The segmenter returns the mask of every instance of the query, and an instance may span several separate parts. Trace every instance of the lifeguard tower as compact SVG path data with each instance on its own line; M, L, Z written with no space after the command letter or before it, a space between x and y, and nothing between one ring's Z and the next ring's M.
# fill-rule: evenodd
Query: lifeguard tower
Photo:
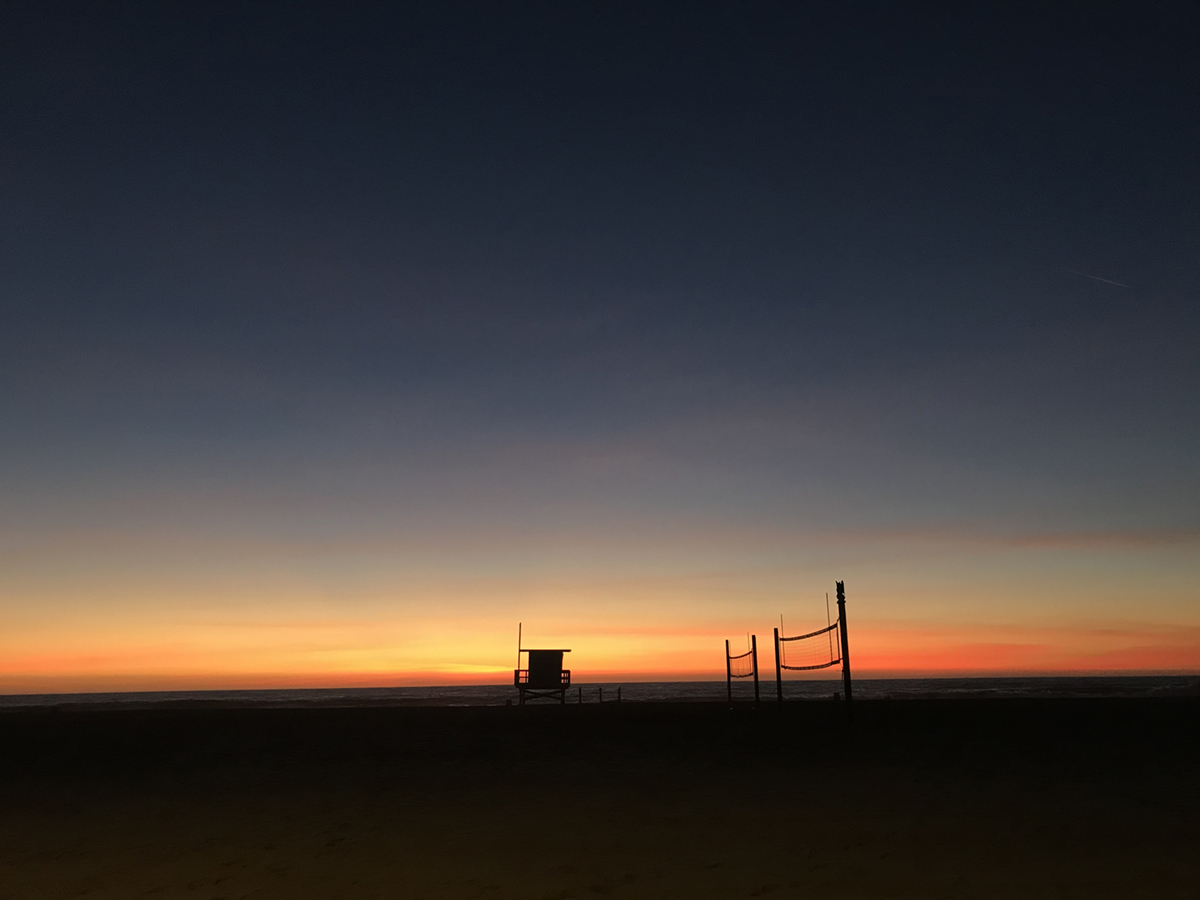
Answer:
M526 649L521 646L521 633L519 624L518 657L518 668L514 670L514 684L519 692L519 704L524 705L527 699L558 699L561 704L565 704L566 693L571 683L569 670L563 668L563 654L572 652L568 649ZM528 668L520 668L522 652L528 655Z

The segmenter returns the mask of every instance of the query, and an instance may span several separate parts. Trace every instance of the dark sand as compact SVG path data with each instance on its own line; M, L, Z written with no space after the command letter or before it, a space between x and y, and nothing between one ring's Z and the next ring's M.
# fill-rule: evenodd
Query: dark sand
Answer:
M854 740L845 737L840 706L831 701L754 709L682 704L524 708L279 708L28 709L0 711L0 897L7 898L268 898L848 897L1200 898L1200 698L859 702Z

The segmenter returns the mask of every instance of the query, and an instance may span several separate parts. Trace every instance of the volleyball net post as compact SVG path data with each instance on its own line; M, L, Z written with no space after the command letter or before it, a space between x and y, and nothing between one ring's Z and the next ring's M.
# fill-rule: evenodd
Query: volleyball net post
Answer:
M783 698L783 691L782 672L780 656L780 636L778 628L774 628L774 649L777 687L777 703L782 706Z
M727 671L727 701L732 706L732 673L731 660L729 650L729 642L727 638L725 644L725 648Z
M756 707L759 705L760 695L757 652L756 635L751 635L751 642L752 659L753 667L753 678L755 703Z
M846 606L844 582L838 581L836 585L836 592L839 615L838 621L840 636L843 685L847 715L847 722L852 724L853 720L852 707L852 690L850 661L848 643L848 633L846 617Z

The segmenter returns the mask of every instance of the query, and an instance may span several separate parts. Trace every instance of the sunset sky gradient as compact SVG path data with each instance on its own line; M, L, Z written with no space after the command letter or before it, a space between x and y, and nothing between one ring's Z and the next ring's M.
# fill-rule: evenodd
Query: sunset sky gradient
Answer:
M0 692L506 682L514 665L519 620L531 645L569 646L577 680L720 679L723 641L825 624L825 592L845 579L856 673L880 675L1200 671L1200 118L1196 114L1198 7L1186 4L906 5L275 4L34 4L0 8L0 648Z

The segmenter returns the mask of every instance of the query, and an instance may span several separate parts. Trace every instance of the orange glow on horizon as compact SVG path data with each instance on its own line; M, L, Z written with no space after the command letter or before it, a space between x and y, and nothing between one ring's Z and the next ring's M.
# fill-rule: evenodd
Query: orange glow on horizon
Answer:
M107 651L81 648L6 654L0 670L0 690L6 693L45 693L94 691L386 687L433 685L508 684L515 664L515 634L481 634L438 640L436 636L393 646L362 646L362 630L352 627L337 640L336 635L290 643L279 639L288 629L271 629L266 640L210 643L202 633L158 648L131 641ZM1200 627L1116 627L1107 629L1058 627L925 627L915 624L852 627L851 657L854 674L859 678L1108 673L1200 673ZM564 624L528 638L527 645L572 646L568 663L576 682L709 681L723 680L723 646L727 635L738 650L745 636L711 629L592 629ZM775 677L770 633L759 633L759 666L764 680ZM837 667L808 674L813 679L837 678Z

